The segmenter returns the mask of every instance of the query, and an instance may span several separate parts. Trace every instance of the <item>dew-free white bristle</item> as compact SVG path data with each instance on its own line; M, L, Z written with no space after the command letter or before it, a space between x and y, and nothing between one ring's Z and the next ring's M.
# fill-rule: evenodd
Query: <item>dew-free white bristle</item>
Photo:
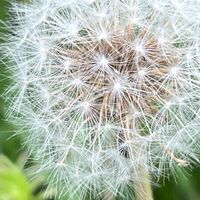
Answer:
M140 176L139 168L158 178L174 171L178 167L188 166L199 161L200 121L200 53L199 49L200 41L200 0L103 0L34 0L30 3L13 3L10 10L11 18L8 24L10 33L2 36L6 42L1 45L3 57L8 59L7 65L12 74L13 82L4 94L10 105L8 116L20 127L20 131L24 133L24 141L29 151L38 163L39 169L33 174L44 173L48 174L49 187L55 187L59 197L64 196L72 197L76 195L83 200L90 190L97 194L101 194L108 190L115 195L119 193L131 182L145 181L145 177Z

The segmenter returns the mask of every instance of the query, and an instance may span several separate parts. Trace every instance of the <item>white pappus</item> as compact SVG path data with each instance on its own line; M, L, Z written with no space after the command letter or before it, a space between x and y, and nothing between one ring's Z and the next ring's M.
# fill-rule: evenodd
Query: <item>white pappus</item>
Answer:
M10 8L11 18L8 24L10 34L2 36L6 42L1 45L1 51L7 60L7 66L11 72L13 81L5 93L6 98L10 104L8 115L20 128L20 132L24 132L24 140L29 152L37 162L39 167L35 173L48 173L49 187L55 187L59 197L77 195L79 199L83 199L90 192L98 195L107 191L115 195L119 194L129 184L145 181L145 177L142 177L140 171L144 171L154 177L159 178L175 172L178 167L190 166L199 162L200 122L200 16L200 2L196 0L68 0L32 0L32 3L13 3Z

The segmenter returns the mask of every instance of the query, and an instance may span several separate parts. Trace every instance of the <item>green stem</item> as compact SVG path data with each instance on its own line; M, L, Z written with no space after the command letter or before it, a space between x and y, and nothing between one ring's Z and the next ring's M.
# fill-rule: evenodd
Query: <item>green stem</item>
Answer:
M153 200L153 194L151 184L150 176L146 171L142 169L142 171L141 169L138 175L142 177L143 179L144 177L144 181L142 182L138 182L134 184L135 194L135 200Z
M105 192L104 195L103 200L115 200L115 198L113 194L109 191Z

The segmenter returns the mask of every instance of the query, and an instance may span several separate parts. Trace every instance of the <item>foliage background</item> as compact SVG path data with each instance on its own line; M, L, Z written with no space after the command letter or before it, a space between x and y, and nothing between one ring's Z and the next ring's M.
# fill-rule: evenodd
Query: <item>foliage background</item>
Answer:
M43 194L43 190L44 186L39 182L30 181L26 174L24 170L25 155L25 151L22 147L21 141L19 137L14 136L16 130L15 129L14 125L6 121L5 116L7 106L0 95L0 200L42 200L45 198ZM165 179L165 183L162 179L159 184L163 187L154 187L154 192L155 200L200 200L200 167L193 170L183 174L181 173L178 174L176 179L172 178L172 176L170 180ZM0 93L1 95L9 83L9 79L7 77L8 73L6 70L5 66L1 65L0 68ZM0 20L2 21L0 24L0 31L2 31L2 22L8 18L7 14L8 12L8 0L0 0Z

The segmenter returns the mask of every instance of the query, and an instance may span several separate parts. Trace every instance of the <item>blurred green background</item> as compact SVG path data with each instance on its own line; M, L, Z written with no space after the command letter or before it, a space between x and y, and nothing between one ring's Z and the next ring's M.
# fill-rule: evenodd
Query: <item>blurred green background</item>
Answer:
M0 97L0 200L43 200L48 198L45 197L44 190L45 186L39 181L30 181L24 169L24 165L26 157L25 151L22 147L21 143L20 138L14 136L15 132L15 127L11 123L7 122L5 118L5 114L7 107L1 96ZM170 180L160 181L160 187L154 187L154 194L155 200L200 200L200 168L196 168L192 171L188 171L190 172L185 175L181 174L178 175L176 181L173 177ZM0 93L1 95L9 83L5 66L1 65L0 68ZM8 0L0 0L0 20L5 21L7 18L8 4ZM0 24L0 29L2 32L2 22Z

